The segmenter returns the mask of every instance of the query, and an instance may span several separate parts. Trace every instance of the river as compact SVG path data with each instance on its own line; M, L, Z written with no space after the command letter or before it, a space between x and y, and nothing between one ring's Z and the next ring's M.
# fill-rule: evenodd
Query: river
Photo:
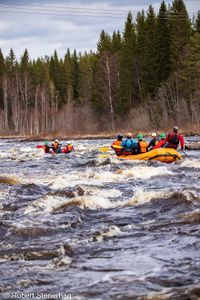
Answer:
M67 155L63 154L55 156L44 154L40 149L36 149L37 142L18 142L14 140L0 140L1 151L0 156L0 166L1 178L8 178L16 184L0 183L0 198L0 299L106 299L136 299L141 300L152 299L190 299L195 300L200 299L200 182L200 151L187 151L187 155L183 161L170 164L165 164L155 161L123 161L110 154L100 157L98 148L112 144L110 140L80 140L72 141L76 151ZM188 141L199 140L198 136L186 138Z

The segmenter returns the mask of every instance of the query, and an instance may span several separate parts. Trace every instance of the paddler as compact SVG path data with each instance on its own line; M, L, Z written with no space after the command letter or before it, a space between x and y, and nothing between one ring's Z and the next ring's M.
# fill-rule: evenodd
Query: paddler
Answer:
M62 149L62 153L66 153L64 154L71 153L72 151L76 151L75 150L73 146L72 143L67 143L65 147L65 148Z
M150 141L148 145L148 151L153 149L153 147L155 147L158 143L157 135L154 131L151 135L152 139Z
M173 131L168 134L167 135L166 139L166 143L165 147L168 148L172 148L177 149L179 145L180 142L181 150L185 149L184 148L184 139L182 135L178 133L178 127L176 126L174 126Z
M117 156L123 155L123 149L122 144L123 140L123 136L122 134L118 134L117 137L117 139L112 143L111 148L114 149L115 152Z
M124 155L132 155L137 153L137 148L138 144L136 140L132 138L132 135L129 131L126 135L126 140L122 142L122 145L124 149Z
M58 139L55 139L53 143L52 142L53 152L57 154L60 153L61 153L61 148L62 144L60 143Z
M138 141L137 150L137 154L144 153L148 151L148 142L146 141L141 133L140 132L137 136Z
M152 148L154 149L164 147L164 146L166 143L166 135L163 133L161 133L160 136L160 140L156 146Z

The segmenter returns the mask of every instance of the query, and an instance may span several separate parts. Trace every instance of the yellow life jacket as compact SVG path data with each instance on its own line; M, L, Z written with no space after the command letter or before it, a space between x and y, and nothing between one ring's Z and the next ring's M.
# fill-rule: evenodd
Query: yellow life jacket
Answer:
M54 147L52 148L56 148L54 149L58 148L59 144L60 143L54 142L52 146Z
M112 145L121 146L122 141L121 143L121 141L115 140Z
M148 142L144 141L139 141L140 151L142 153L143 153L147 152Z
M68 144L67 146L68 150L68 152L71 152L73 149L73 145L72 144Z

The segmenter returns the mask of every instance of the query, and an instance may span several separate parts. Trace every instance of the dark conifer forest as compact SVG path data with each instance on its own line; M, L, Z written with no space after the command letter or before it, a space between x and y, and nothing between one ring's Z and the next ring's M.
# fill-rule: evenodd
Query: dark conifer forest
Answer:
M67 49L64 57L60 58L56 51L51 55L31 61L27 48L22 54L18 61L12 48L6 56L0 49L0 135L14 134L35 136L43 134L94 134L102 132L114 132L127 129L144 130L155 128L167 128L175 124L184 128L200 126L200 10L190 19L183 0L174 0L169 7L162 1L158 14L151 5L147 12L141 11L134 20L130 11L125 21L123 33L116 30L110 35L103 30L100 34L96 52L80 53Z

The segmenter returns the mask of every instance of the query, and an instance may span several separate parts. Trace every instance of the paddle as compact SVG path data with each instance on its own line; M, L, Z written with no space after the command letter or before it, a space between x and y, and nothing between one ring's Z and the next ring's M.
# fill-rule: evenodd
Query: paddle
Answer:
M39 149L42 148L44 147L41 145L38 145L35 147Z
M188 157L191 161L192 159L185 151L181 149L181 150L186 156L187 157Z
M112 145L112 148L110 147L111 148L105 147L101 147L99 150L102 152L106 152L112 150L113 147L115 149L121 149L124 147L117 145Z
M98 150L100 150L100 152L106 152L112 150L111 148L106 147L102 147Z

